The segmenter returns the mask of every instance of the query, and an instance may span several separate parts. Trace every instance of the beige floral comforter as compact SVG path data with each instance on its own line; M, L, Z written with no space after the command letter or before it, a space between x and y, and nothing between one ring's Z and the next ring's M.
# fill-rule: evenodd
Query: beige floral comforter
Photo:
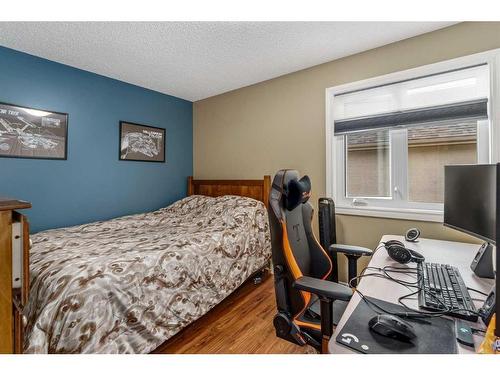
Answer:
M267 214L263 204L253 199L231 196L212 198L192 195L158 211L78 226L41 232L32 236L30 298L25 310L29 321L25 338L25 350L29 353L148 353L187 325L203 315L226 297L269 260L271 251Z

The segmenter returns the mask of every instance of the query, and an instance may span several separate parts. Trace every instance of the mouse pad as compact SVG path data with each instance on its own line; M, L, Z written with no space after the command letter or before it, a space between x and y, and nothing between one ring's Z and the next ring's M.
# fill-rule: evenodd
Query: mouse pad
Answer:
M375 311L371 309L365 301L361 300L336 338L337 342L354 350L362 353L385 354L392 354L396 353L407 354L453 354L457 353L457 347L455 329L455 325L453 320L440 317L431 318L423 320L411 319L402 319L413 327L417 337L410 342L406 342L383 336L370 330L368 324L371 318L377 315ZM365 297L388 311L395 312L404 312L407 310L403 306L397 305L370 297Z

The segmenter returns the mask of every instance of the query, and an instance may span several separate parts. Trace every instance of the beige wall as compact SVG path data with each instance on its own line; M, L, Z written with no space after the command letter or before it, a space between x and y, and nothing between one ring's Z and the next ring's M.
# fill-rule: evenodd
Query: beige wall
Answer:
M330 87L491 49L500 48L500 22L487 23L464 23L331 62L194 103L194 174L196 178L258 178L266 174L272 175L280 168L294 168L311 177L313 185L313 205L325 192L325 89ZM473 240L455 231L443 228L441 224L342 215L338 217L339 240L346 243L357 244L374 248L383 234L390 233L398 234L413 226L421 227L424 237L454 240Z

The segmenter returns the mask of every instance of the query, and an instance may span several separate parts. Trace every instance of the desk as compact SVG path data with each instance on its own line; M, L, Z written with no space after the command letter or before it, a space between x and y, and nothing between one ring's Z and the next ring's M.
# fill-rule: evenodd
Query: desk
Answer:
M406 243L403 236L386 235L381 238L381 243L393 239L399 240L406 244L406 247L417 251L423 255L427 262L450 264L458 268L466 285L488 294L494 284L494 280L488 279L481 279L474 275L470 268L470 264L479 249L479 245L427 239L420 238L418 243ZM364 295L373 297L397 304L398 297L408 293L408 289L403 286L385 279L373 277L368 277L360 280L358 288ZM355 352L336 342L336 336L341 330L361 299L359 295L355 292L347 307L329 343L328 352L338 354L354 354ZM386 250L382 247L372 257L369 266L378 267L383 267L387 265L404 266L390 259ZM459 354L474 353L473 349L457 343ZM408 299L404 302L413 308L418 308L418 301L414 299ZM477 323L468 322L471 326L484 329L484 325L480 319ZM397 278L414 280L411 275L397 274ZM476 349L482 340L481 336L474 335ZM472 291L470 293L472 298L486 298ZM477 308L482 306L481 300L475 302ZM410 263L409 267L415 268L415 263Z

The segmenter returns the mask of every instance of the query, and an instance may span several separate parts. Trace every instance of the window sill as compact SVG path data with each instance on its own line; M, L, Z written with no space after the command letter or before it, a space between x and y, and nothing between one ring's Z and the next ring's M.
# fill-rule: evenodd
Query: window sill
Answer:
M381 207L358 207L336 206L336 214L374 217L409 220L432 222L443 222L443 212L435 210L413 209L401 209Z

